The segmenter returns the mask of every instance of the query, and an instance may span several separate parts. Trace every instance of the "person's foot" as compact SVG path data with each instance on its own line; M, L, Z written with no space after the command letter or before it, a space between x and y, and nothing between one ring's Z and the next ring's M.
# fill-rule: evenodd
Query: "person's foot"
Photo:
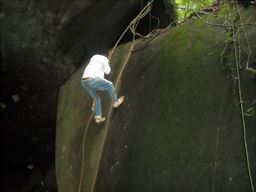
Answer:
M107 119L105 117L97 116L93 117L95 118L95 122L98 124L104 123L103 122Z
M116 108L117 108L122 104L124 100L124 96L121 96L118 100L114 102L113 107Z

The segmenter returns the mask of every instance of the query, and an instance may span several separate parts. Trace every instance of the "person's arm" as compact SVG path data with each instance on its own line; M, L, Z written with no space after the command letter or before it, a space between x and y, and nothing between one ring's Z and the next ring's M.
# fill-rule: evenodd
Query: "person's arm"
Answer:
M109 60L107 59L104 63L104 72L107 76L111 71L110 64L109 65Z

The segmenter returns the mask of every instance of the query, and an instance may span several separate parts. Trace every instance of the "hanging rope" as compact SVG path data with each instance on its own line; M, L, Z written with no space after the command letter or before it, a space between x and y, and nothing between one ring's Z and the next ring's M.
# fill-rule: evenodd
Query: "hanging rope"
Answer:
M125 30L117 41L112 51L110 58L110 60L119 42L127 30L129 29L132 31L133 35L132 43L130 47L126 58L118 75L116 81L114 85L116 88L122 76L124 70L128 62L135 44L135 36L139 33L136 33L136 29L138 25L140 20L147 15L150 11L151 10L153 1L152 1L148 3L141 11L132 21ZM108 130L110 126L110 118L112 113L112 109L114 108L111 107L107 115L107 121L105 126L105 130L102 144L100 148L100 152L99 154L101 155L103 150L103 146L104 146ZM101 157L98 159L95 177L93 179L93 184L92 191L94 191L95 183L96 185L96 180L99 168L99 165Z
M136 29L138 25L140 20L144 17L151 11L153 2L155 0L153 0L147 4L140 12L130 23L128 26L121 35L115 44L109 55L109 59L110 61L116 48L120 41L128 30L129 28L133 34L133 38L131 46L128 52L128 54L120 71L115 84L114 87L117 87L117 84L121 78L122 75L125 67L128 62L131 55L131 53L134 47L135 41L135 36L140 34L136 33ZM85 166L84 157L85 146L84 148L85 142L86 134L90 124L93 118L93 111L92 111L84 132L83 136L82 145L82 153L81 168L81 172L78 187L78 192L81 192L84 178L84 170ZM100 148L100 156L102 153L103 147L105 142L108 129L110 125L110 117L112 113L112 107L111 107L107 115L107 121L105 126L105 130L101 147ZM92 190L93 191L94 189L97 176L101 157L98 160L97 164L96 173L93 179Z
M78 188L78 192L81 192L83 180L84 178L84 169L85 167L84 163L85 159L84 153L85 149L85 140L86 134L92 119L93 119L93 111L90 116L87 124L83 134L82 147L82 154L81 158L82 156L81 163L81 170L79 183Z

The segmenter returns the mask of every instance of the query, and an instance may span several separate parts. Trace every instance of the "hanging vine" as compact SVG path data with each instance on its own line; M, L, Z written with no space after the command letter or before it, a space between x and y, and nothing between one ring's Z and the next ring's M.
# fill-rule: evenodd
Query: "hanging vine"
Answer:
M250 66L250 59L252 51L251 52L251 47L245 27L247 25L256 25L256 23L244 23L241 15L237 0L234 0L234 7L233 12L229 13L229 18L224 20L224 24L217 23L213 23L206 21L196 10L195 12L196 16L205 24L217 27L224 27L226 30L227 37L224 43L224 48L220 55L222 66L225 60L224 55L228 50L234 49L233 50L234 63L227 62L225 66L225 70L228 70L229 76L231 76L233 80L233 93L237 99L239 105L241 117L243 132L243 137L245 153L246 160L249 180L250 184L251 191L254 192L254 185L251 171L251 162L249 157L247 139L247 129L246 125L245 116L249 116L254 115L254 110L253 106L255 102L254 102L245 110L245 105L244 96L242 92L241 78L240 73L242 69L256 75L255 69ZM242 67L241 58L241 46L240 37L242 34L244 35L247 48L247 58L245 63Z

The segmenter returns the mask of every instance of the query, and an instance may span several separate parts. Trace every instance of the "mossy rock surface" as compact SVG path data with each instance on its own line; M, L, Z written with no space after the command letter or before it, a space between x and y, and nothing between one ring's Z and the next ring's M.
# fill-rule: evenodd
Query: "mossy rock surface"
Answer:
M132 43L119 47L114 55L112 63L113 74L110 78L118 88L118 94L127 96L125 102L118 110L112 110L104 95L104 115L112 114L105 125L98 126L92 121L88 121L92 115L90 110L92 101L81 89L80 80L84 66L67 81L60 90L57 127L56 154L57 179L60 192L91 191L142 192L200 192L206 191L225 192L246 192L251 190L245 153L242 121L237 94L236 78L232 79L232 71L225 70L228 62L235 63L234 56L234 51L230 45L224 55L224 63L221 63L221 57L227 37L226 28L209 26L197 19L191 19L178 26L168 30L163 30L161 34L152 40L137 40L127 64L125 61ZM249 158L254 183L256 175L255 135L256 119L255 108L256 92L255 79L244 70L240 70L241 80L241 88L246 115L245 120ZM255 68L256 42L254 38L256 31L256 25L246 26L252 54L250 66ZM244 17L255 15L255 9L240 10ZM246 58L247 43L241 40L242 53L240 58ZM213 22L225 21L223 16L209 18ZM251 17L254 23L256 19Z

